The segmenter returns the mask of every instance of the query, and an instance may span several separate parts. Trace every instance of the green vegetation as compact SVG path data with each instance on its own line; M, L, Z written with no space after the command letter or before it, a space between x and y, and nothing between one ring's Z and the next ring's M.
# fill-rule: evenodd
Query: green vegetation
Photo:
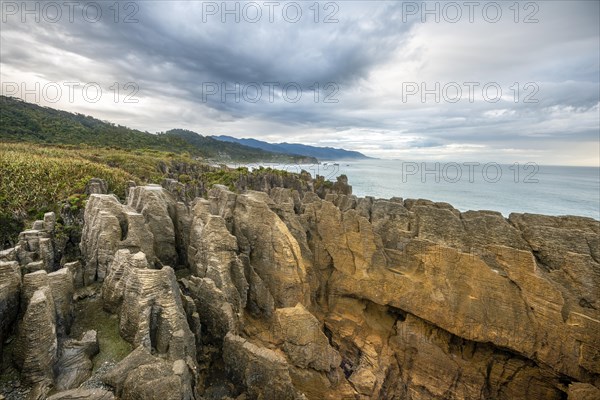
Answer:
M250 172L245 168L212 167L206 163L206 159L251 162L259 161L285 163L301 161L314 161L302 157L278 154L203 137L191 131L175 130L156 135L97 120L91 117L38 106L13 98L0 95L0 248L14 245L19 233L34 220L42 218L45 212L52 211L58 213L66 204L74 214L83 209L86 201L85 188L91 178L96 177L107 181L110 192L124 200L129 181L137 184L160 183L166 178L176 179L185 185L194 186L202 191L216 184L223 184L233 190L244 174L249 179L265 173L287 176L288 172L262 168Z
M97 177L103 179L109 184L109 191L124 199L128 181L132 181L137 184L148 183L159 183L166 177L170 177L170 166L174 164L184 164L193 169L201 170L207 166L187 156L179 156L154 150L136 151L111 148L99 148L87 146L54 146L26 143L12 143L0 142L0 245L13 244L17 234L34 220L42 217L44 212L53 211L58 212L62 202L67 202L71 207L71 211L76 211L85 207L85 187L90 178Z
M63 204L68 204L72 212L84 209L86 200L85 188L90 179L94 177L101 178L108 183L109 191L124 200L128 184L131 180L137 184L160 183L166 178L176 179L185 184L208 188L216 184L223 184L235 191L237 181L254 178L264 174L287 176L292 174L288 172L261 167L250 172L246 167L232 169L225 166L213 167L193 158L187 153L180 155L170 152L163 152L155 150L136 150L108 147L76 146L5 142L0 141L0 247L13 246L19 233L35 219L42 219L44 212L53 211L58 214Z
M102 306L102 302L99 295L90 297L86 298L76 303L76 316L71 331L73 337L79 338L88 330L96 330L100 347L100 353L93 358L93 371L95 372L106 363L113 365L117 363L127 356L132 350L132 346L119 335L119 320L116 314L111 314L105 311Z
M313 158L270 152L233 143L229 143L202 136L192 131L177 129L158 134L139 131L81 114L76 114L28 103L12 97L0 96L0 140L14 142L27 142L66 145L108 147L135 150L154 150L181 154L186 153L191 156L211 160L250 162L260 161L265 162L288 162L293 163L318 162Z
M79 196L84 193L86 183L93 177L100 177L106 180L113 191L121 197L125 194L126 182L130 180L139 181L135 175L122 168L109 165L115 153L100 149L73 150L20 143L0 143L0 215L14 214L15 215L36 217L45 211L53 210L57 203L68 198L73 205L82 206L85 199Z

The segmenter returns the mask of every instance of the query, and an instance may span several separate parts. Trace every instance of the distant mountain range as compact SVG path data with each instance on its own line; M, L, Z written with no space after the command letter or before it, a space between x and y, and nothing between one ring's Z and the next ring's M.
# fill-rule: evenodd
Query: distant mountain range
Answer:
M272 152L311 157L314 157L320 160L350 160L369 159L371 158L359 152L329 147L319 147L293 143L279 143L275 144L249 138L240 139L229 136L212 136L212 138L225 142L237 143L245 146Z

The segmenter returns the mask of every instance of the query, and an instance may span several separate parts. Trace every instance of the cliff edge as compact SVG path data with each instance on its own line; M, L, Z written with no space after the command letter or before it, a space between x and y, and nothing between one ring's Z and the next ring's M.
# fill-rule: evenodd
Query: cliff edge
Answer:
M190 202L157 185L130 187L126 205L110 194L92 193L86 205L81 243L82 261L59 266L53 255L53 214L21 234L18 246L0 253L0 303L2 343L14 337L9 356L29 388L27 398L75 399L286 399L600 399L600 222L589 218L515 214L507 218L494 211L459 212L449 204L420 200L357 198L343 179L329 191L313 192L276 187L237 194L218 184L205 197ZM70 327L78 321L77 303L94 296L117 323L114 330L132 349L105 372L91 366L94 355L104 350L97 344L95 326L79 338L71 337Z

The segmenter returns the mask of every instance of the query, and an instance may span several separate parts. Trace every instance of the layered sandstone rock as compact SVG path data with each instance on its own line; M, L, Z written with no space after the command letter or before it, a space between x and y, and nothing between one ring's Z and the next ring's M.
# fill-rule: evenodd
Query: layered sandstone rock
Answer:
M598 312L586 305L598 300L585 285L574 283L586 279L588 288L598 287L595 282L599 269L588 244L597 241L598 222L587 219L575 220L543 217L546 225L552 224L559 230L530 248L533 238L545 230L524 231L515 221L528 220L525 227L541 217L512 215L509 222L493 212L476 212L460 213L447 205L421 201L409 201L401 203L374 201L358 215L352 209L342 212L325 203L305 205L314 216L318 241L316 246L323 246L331 257L333 270L329 284L336 303L342 302L344 311L329 314L326 325L335 335L348 330L347 324L369 319L360 306L348 306L358 298L364 302L427 322L430 328L401 335L395 346L385 346L369 351L358 334L355 339L340 335L350 367L350 380L361 394L374 397L391 386L389 365L397 369L396 378L407 396L414 398L518 398L561 398L567 389L561 383L561 375L597 384L599 337L593 333L599 330ZM473 361L458 369L449 357L438 365L449 365L449 370L432 378L433 370L425 366L440 357L427 350L429 342L423 339L431 329L438 330L444 339L436 345L442 350L457 340L461 347L471 342L473 357L482 358L477 343L492 343L496 352L510 350L504 356L519 373L508 377L494 377L494 363L480 366ZM393 337L399 326L391 323L386 331L377 333L376 337ZM545 265L558 258L562 261L561 272L551 272ZM412 356L395 367L399 352L396 345ZM540 253L546 246L554 258L540 264ZM422 364L415 363L415 354L424 353ZM351 360L356 347L362 355L359 359ZM471 391L463 389L470 378ZM364 364L370 365L369 372L365 372ZM532 378L536 385L528 385ZM529 365L526 370L518 365ZM354 378L358 374L359 385Z
M292 400L306 398L294 388L288 370L288 366L285 358L273 351L256 345L229 332L225 337L223 345L223 358L234 380L244 386L250 398L257 398L277 400Z
M89 335L84 336L81 341L74 341L67 338L73 318L72 299L74 291L73 286L73 278L69 269L63 268L49 274L42 270L24 275L20 296L22 319L19 323L13 358L20 370L22 379L33 386L28 398L32 399L45 398L46 394L53 386L61 390L74 388L90 376L91 370L91 359L98 351L98 345L94 334L92 339Z
M48 285L33 292L30 298L24 315L20 325L15 360L18 364L22 372L22 378L33 386L30 398L44 398L52 385L55 377L54 366L57 360L57 354L58 346L56 332L56 321L55 308L52 297L52 293Z
M233 213L233 218L235 222L234 234L237 238L239 249L248 256L252 268L269 289L277 307L289 307L294 306L298 303L307 304L309 290L306 267L297 241L283 221L269 208L268 203L271 201L265 193L259 192L251 192L247 194L237 196Z
M320 371L328 372L332 369L340 366L341 359L338 353L331 347L327 338L323 332L319 322L313 315L300 304L293 307L276 309L275 322L273 326L274 335L278 343L291 361L295 365L302 368L310 368Z
M152 355L149 350L142 346L139 346L116 366L103 377L103 381L114 388L119 399L126 400L187 400L194 399L193 378L190 372L191 365L186 364L185 360L177 360L173 362L166 361Z
M112 392L102 389L74 389L65 391L50 396L47 400L114 400L114 396Z
M60 391L76 388L91 376L93 366L91 358L99 353L99 345L96 331L91 330L84 333L80 340L67 339L61 345L60 355L57 366L58 375L55 382L56 389Z
M150 261L154 262L154 238L152 233L147 227L143 216L132 209L120 203L114 195L92 194L87 202L84 218L85 222L80 245L85 264L84 271L84 284L88 285L96 281L103 281L107 273L107 269L118 249L129 249L133 251L142 251Z
M19 304L21 285L21 274L19 264L15 261L0 261L0 357L2 357L3 344L7 336L11 331L16 320L19 310Z
M148 349L153 349L173 360L196 356L195 339L189 327L180 294L173 270L169 267L165 267L159 270L147 268L148 264L143 253L130 254L129 250L122 249L117 252L111 264L107 278L102 289L105 308L119 313L121 336L136 347L140 345Z
M93 194L88 201L82 245L84 266L73 264L57 272L46 273L43 260L28 255L39 246L44 234L23 235L23 248L1 253L0 269L10 284L2 286L4 304L12 304L20 296L28 323L46 318L52 326L68 326L69 295L75 287L102 280L103 308L119 316L120 334L137 348L103 378L119 398L198 399L218 393L268 399L576 399L594 398L600 386L600 295L600 222L584 218L512 214L508 219L493 211L460 212L448 204L419 200L356 198L343 177L334 185L319 184L317 192L265 186L265 192L234 193L222 186L213 187L206 199L196 199L192 205L179 202L161 186L132 187L126 206L113 196ZM53 365L60 355L46 342L44 352L25 355L40 366ZM43 270L25 275L22 286L16 270L19 257ZM46 367L37 368L30 380L52 382ZM217 381L226 389L203 392ZM34 340L33 333L25 333L21 340ZM78 371L90 368L84 361Z
M178 266L178 256L176 246L174 218L176 211L175 206L176 202L174 197L159 185L131 187L128 199L128 205L133 209L143 215L148 229L152 232L153 239L154 253L161 263L174 267Z
M338 392L366 398L548 398L563 398L568 391L569 381L598 385L599 316L595 306L598 299L598 222L587 219L513 215L507 220L498 213L486 211L461 213L448 204L419 200L391 200L358 199L348 194L327 194L327 201L307 193L301 203L291 191L271 190L272 199L261 193L233 194L220 186L211 192L208 200L197 203L192 236L192 277L185 282L206 325L221 338L228 330L253 341L259 350L275 345L287 359L293 385L312 398L324 398ZM237 313L239 289L232 280L232 267L241 260L248 285L246 308L242 314ZM345 376L323 380L315 373L342 368ZM282 319L303 332L282 334ZM320 390L309 390L310 384L319 383ZM275 330L265 336L264 325ZM237 241L237 255L230 233ZM457 365L457 353L463 360Z

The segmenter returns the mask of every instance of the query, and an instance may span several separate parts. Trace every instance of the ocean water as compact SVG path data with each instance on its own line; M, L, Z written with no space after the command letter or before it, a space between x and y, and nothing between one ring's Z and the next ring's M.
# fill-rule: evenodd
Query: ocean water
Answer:
M399 197L416 199L420 198L449 203L461 211L474 210L487 210L500 211L505 217L512 213L534 213L552 215L575 215L589 217L600 220L600 167L570 167L527 164L500 165L495 163L485 164L413 162L390 160L361 160L359 161L331 161L317 165L291 166L272 166L298 173L301 168L311 172L313 176L317 173L331 180L341 174L345 174L353 188L353 193L359 197L370 196L381 198Z
M507 217L511 212L524 213L535 213L553 215L574 215L591 217L600 221L600 167L571 167L524 164L502 165L498 164L432 163L407 162L390 160L362 160L360 161L341 161L334 164L321 165L321 175L328 176L346 174L355 194L359 196L420 198L449 203L461 211L474 210L497 210Z

